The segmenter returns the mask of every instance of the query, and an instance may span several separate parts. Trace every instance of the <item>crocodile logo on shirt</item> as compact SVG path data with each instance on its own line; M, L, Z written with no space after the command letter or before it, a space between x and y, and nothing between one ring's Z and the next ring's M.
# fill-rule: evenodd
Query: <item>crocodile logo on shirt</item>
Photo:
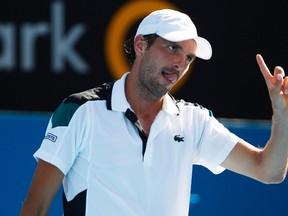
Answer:
M174 138L175 141L180 142L184 142L184 137L182 137L179 135L175 135Z

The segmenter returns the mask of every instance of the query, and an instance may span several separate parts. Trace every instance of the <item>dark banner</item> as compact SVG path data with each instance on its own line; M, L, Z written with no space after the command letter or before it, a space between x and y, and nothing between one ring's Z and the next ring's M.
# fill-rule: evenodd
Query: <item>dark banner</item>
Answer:
M197 59L188 74L172 91L175 97L198 103L212 110L216 117L237 118L270 119L271 115L270 101L264 80L255 60L255 54L261 53L272 72L275 65L280 65L287 69L288 55L288 24L288 1L251 0L247 1L214 1L192 0L163 1L151 0L111 1L73 0L67 1L29 0L25 1L15 0L2 0L0 4L0 110L43 111L53 111L63 98L70 94L88 89L110 80L118 78L129 69L123 49L124 40L134 35L138 23L147 14L155 9L166 8L173 8L184 12L191 16L198 29L198 34L209 40L213 49L212 59L208 61Z

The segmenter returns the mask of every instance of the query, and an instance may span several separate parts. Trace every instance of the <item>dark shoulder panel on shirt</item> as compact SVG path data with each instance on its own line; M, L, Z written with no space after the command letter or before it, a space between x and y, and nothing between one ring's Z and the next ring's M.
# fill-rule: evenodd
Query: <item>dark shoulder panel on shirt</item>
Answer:
M75 103L76 104L81 105L87 102L87 101L96 100L106 100L107 98L108 92L111 88L113 84L112 82L108 83L105 83L98 87L91 89L78 93L73 94L67 97L64 101L65 104L71 103Z
M69 123L76 110L82 105L88 101L97 100L106 100L111 94L111 87L113 86L113 82L108 82L110 83L105 83L98 87L91 89L78 93L73 94L69 96L65 99L63 101L58 107L53 114L52 119L52 126L53 128L59 126L68 126Z
M182 100L176 100L176 105L179 103L181 103L185 105L185 106L189 106L196 107L200 109L208 111L210 117L211 116L212 118L213 114L212 111L208 109L197 103L187 102L185 100L181 99Z

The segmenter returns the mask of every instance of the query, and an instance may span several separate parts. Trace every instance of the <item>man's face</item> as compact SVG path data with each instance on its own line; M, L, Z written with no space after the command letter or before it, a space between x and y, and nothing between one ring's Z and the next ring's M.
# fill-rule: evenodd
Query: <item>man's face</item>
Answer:
M138 83L140 90L145 92L155 97L161 97L167 93L175 84L187 71L191 63L195 58L195 54L197 46L196 42L193 40L188 40L180 42L171 42L164 39L160 37L155 39L153 45L149 49L145 49L145 51L140 57Z

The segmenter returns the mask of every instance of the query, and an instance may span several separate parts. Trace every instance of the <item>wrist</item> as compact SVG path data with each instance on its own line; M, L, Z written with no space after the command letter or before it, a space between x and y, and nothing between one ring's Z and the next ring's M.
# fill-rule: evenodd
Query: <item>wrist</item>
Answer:
M286 115L282 113L281 114L277 113L273 113L272 120L273 125L277 126L275 125L283 126L288 128L288 117L287 113Z

